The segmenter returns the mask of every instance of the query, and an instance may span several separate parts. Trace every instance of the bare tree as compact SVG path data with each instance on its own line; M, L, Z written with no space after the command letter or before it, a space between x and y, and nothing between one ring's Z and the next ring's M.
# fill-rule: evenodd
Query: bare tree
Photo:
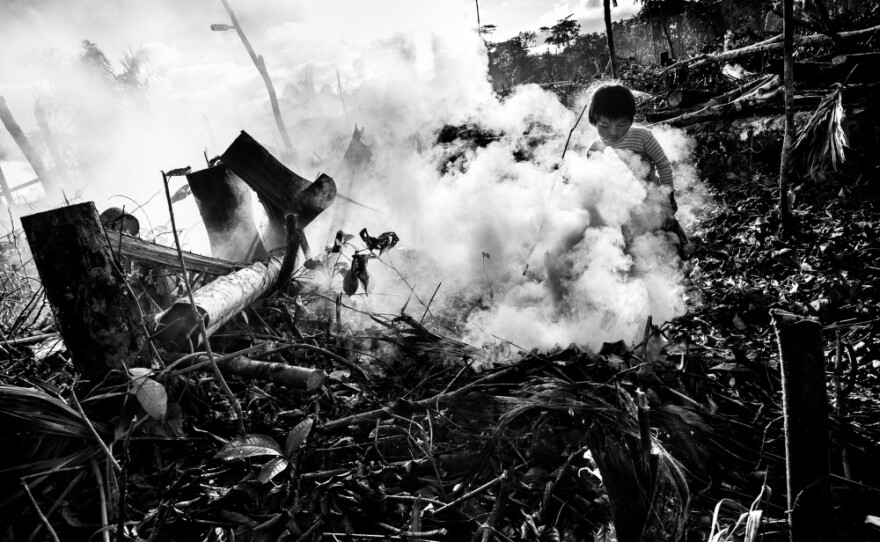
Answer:
M791 234L791 212L789 206L789 178L792 148L794 140L793 85L793 0L783 0L783 25L784 95L785 112L783 145L781 155L779 181L779 214L781 222L781 237L786 238Z
M615 7L617 7L617 2L614 0L604 0L604 15L606 34L610 58L610 62L612 77L616 79L617 77L617 68L615 50L613 36L613 31L611 17L611 2L613 1Z

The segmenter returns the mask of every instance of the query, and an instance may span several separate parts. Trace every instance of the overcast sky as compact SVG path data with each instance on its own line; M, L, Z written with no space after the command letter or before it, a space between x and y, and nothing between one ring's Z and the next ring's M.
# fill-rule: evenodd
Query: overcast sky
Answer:
M575 19L581 24L583 33L604 31L603 6L602 0L479 0L481 20L482 24L494 24L498 28L491 38L495 41L501 41L509 38L522 31L537 31L542 26L551 26L561 19L573 14ZM620 0L617 8L612 8L612 20L626 19L638 12L640 5L630 0Z

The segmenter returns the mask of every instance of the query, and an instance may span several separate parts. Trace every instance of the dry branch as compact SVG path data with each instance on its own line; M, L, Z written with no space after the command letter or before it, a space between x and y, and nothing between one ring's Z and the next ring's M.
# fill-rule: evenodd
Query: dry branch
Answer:
M259 361L240 356L229 360L218 362L218 365L222 371L244 377L265 380L281 385L308 390L318 389L326 379L326 374L318 369L311 369L288 365L282 363Z
M779 34L761 42L740 48L713 54L697 56L677 62L663 69L659 73L665 73L685 65L695 68L714 62L724 62L762 53L781 50L783 46L783 35ZM795 45L820 45L834 42L829 36L822 34L807 35L795 38ZM880 30L880 25L869 28L839 33L840 37L844 39L867 36Z
M495 381L508 374L511 370L503 369L471 383L451 392L443 392L428 398L417 401L413 404L429 408L437 408L441 405L445 405L486 384ZM345 427L373 421L392 411L393 407L387 406L381 408L327 422L323 426L325 430L332 431Z

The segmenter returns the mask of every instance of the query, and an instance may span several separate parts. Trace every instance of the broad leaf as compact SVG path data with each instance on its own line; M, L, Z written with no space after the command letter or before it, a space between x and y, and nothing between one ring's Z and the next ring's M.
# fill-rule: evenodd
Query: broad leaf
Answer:
M285 443L284 453L286 457L291 458L296 451L303 445L310 433L314 423L313 419L307 418L292 428L287 437Z
M152 379L146 378L135 388L134 392L137 399L148 415L159 421L163 421L167 411L167 394L163 385Z
M350 269L345 275L343 282L343 290L346 294L350 296L355 294L358 288L358 278L356 274L352 272L354 270Z
M287 458L280 456L278 457L274 457L265 464L258 475L258 481L262 483L266 483L285 470L289 464L289 462Z
M270 437L260 434L249 434L234 439L226 443L216 456L218 458L227 460L269 455L274 456L282 456L282 451L276 441Z

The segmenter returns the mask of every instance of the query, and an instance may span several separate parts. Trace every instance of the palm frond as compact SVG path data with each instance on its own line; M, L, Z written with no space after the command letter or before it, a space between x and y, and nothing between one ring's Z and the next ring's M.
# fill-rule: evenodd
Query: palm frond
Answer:
M847 139L842 125L845 115L842 103L842 86L837 84L830 94L826 96L812 115L797 138L792 152L796 160L812 172L826 172L829 166L836 171L839 164L845 163L845 154L844 150L847 145Z

